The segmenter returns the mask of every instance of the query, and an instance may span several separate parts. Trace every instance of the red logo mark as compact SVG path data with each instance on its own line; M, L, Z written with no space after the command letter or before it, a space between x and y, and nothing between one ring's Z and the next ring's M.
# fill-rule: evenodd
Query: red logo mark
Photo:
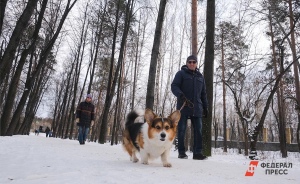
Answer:
M255 167L257 167L259 161L255 160L256 161L251 161L249 165L248 169L245 174L245 176L253 176L254 175L254 171Z

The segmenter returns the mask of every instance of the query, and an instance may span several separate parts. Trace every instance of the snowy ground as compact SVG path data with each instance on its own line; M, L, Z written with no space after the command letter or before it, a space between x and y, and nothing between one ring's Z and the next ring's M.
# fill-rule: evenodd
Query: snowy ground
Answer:
M204 161L192 160L192 153L187 153L190 159L182 160L177 158L177 152L172 151L170 160L173 166L170 168L163 167L159 159L151 161L149 165L144 165L140 163L133 163L129 161L129 156L123 150L121 145L113 146L109 144L87 143L81 146L77 141L73 140L54 138L47 138L41 132L39 136L32 135L28 136L23 136L19 135L10 137L0 137L0 183L3 184L57 184L80 184L84 183L91 184L133 184L137 183L142 184L187 184L214 183L231 184L252 183L256 184L261 183L283 184L284 183L300 183L300 157L299 153L289 153L289 157L285 159L280 158L279 152L264 152L258 165L254 170L254 176L244 176L248 169L250 161L247 157L238 154L232 150L225 154L219 149L213 151L213 156ZM261 163L269 164L276 163L281 168L269 168L272 169L281 169L281 174L266 174L266 168L261 168ZM290 162L293 168L283 168L283 165L287 166Z

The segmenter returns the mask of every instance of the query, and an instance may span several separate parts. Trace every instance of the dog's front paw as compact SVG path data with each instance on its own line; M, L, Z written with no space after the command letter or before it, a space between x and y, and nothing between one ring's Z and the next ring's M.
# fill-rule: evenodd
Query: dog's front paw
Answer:
M149 165L148 161L143 161L142 164L147 165Z
M139 161L139 159L135 158L132 159L133 163L135 163Z
M168 163L163 163L163 166L166 167L172 167L172 164L167 162Z

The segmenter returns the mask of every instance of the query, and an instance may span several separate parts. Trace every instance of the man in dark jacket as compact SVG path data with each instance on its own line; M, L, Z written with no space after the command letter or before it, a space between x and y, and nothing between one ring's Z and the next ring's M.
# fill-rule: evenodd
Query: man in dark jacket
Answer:
M92 95L90 94L88 94L85 101L80 103L77 108L76 113L76 122L79 128L78 132L79 132L78 138L79 142L81 145L85 144L85 141L87 136L89 132L90 126L93 126L94 122L94 105L91 103L92 99Z
M48 137L50 130L50 128L48 126L45 131L46 135L46 137Z
M177 109L181 109L181 116L180 120L178 124L178 150L179 154L178 158L187 159L188 157L185 152L184 140L187 124L187 119L190 119L194 129L193 159L198 160L203 160L207 158L206 156L202 154L202 117L207 117L208 111L208 107L205 82L203 75L199 71L197 67L197 57L191 54L186 61L186 65L182 66L180 71L177 72L171 85L171 89L173 94L177 97Z

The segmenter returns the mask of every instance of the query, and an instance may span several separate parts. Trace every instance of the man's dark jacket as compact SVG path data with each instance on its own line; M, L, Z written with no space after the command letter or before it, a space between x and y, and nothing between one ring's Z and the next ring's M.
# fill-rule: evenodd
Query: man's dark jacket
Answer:
M76 118L79 118L79 123L76 124L79 126L85 126L89 127L91 123L92 120L94 120L94 105L91 103L89 103L85 101L83 102L82 102L78 105L76 113Z
M181 108L184 102L181 97L183 95L194 104L193 108L186 106L181 110L181 114L184 115L189 116L202 117L203 111L203 109L207 109L208 105L206 91L205 81L203 76L196 67L196 71L189 70L187 66L185 65L183 66L182 66L180 71L177 72L171 85L171 89L173 94L177 97L177 109Z

